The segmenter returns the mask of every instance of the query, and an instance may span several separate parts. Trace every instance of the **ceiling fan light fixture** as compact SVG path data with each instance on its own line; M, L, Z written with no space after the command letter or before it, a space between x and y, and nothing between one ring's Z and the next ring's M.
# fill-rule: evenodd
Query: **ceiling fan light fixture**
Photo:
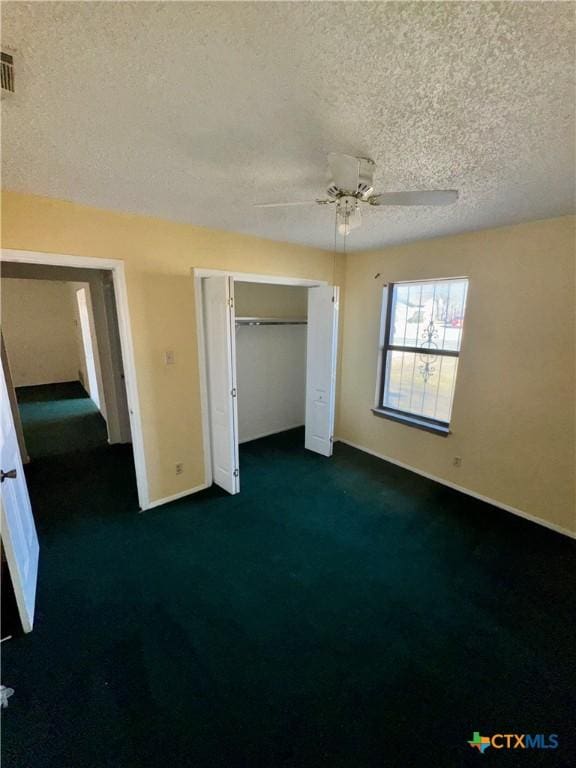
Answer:
M361 224L361 216L359 204L357 198L347 196L339 199L337 204L336 213L336 224L338 233L343 236L349 235L351 230L358 228Z
M338 233L342 236L347 236L350 232L350 225L347 219L343 219L339 217L337 219L337 229Z

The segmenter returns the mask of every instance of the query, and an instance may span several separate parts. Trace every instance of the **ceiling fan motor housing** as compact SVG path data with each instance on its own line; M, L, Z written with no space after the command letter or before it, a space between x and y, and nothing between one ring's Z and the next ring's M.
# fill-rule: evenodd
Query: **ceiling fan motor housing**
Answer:
M374 190L373 183L373 178L375 166L374 161L368 158L357 158L358 162L358 175L356 189L343 189L336 184L332 179L327 190L327 194L331 197L336 198L340 198L344 196L352 196L362 200L367 200Z

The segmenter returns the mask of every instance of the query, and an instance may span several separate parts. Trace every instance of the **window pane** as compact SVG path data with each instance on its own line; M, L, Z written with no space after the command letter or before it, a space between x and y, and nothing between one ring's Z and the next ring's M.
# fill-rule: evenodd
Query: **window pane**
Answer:
M410 352L388 351L386 362L386 375L383 402L382 406L449 423L458 363L458 358L439 355L419 354Z
M460 347L468 281L464 279L417 282L394 284L390 336L389 344L397 346L408 346L459 351Z

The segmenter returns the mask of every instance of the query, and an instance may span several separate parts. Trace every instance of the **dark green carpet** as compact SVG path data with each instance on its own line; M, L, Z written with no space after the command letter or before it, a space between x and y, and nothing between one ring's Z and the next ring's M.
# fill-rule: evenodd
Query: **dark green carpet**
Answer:
M106 443L107 437L106 424L100 416L97 408L79 382L69 382L61 384L17 388L17 395L29 456L40 458L69 453L74 450L84 451L99 447Z
M27 472L42 546L35 631L4 644L3 682L17 689L3 718L3 765L21 768L147 768L317 768L501 765L573 765L575 566L574 542L340 444L332 461L303 451L300 430L246 444L241 450L242 494L230 498L217 489L138 515L131 450L106 445L103 420L77 389L56 388L43 400L28 392L21 409L34 461ZM488 751L482 756L466 744L475 729L483 733L559 733L560 750Z

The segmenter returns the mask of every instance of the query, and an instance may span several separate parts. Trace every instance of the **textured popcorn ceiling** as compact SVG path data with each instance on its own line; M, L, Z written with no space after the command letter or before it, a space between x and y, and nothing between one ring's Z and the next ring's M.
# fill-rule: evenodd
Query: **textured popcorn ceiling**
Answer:
M325 153L335 151L371 156L377 163L377 190L459 188L462 200L452 208L386 208L366 210L363 227L349 237L348 248L358 249L569 213L574 210L574 4L557 2L453 3L38 3L4 2L2 7L4 43L19 49L18 97L3 102L3 187L98 206L329 248L334 244L334 209L318 207L277 210L251 208L251 202L309 199L321 195L326 186Z

